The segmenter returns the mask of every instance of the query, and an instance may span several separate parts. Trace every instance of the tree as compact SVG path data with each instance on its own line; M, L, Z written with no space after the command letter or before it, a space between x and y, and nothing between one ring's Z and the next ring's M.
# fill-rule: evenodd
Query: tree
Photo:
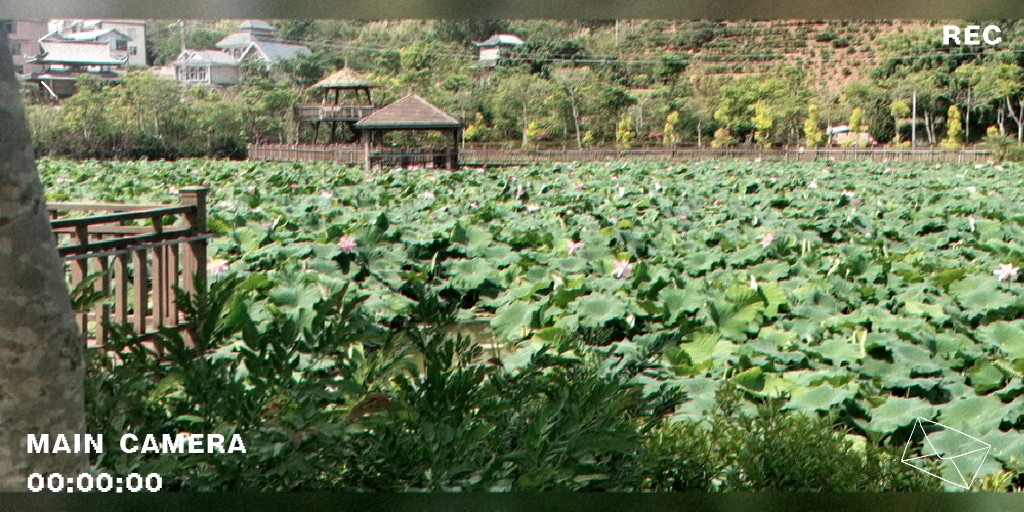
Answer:
M947 127L947 137L941 144L948 149L956 149L964 146L964 132L960 112L956 105L950 105L948 110Z
M862 127L861 123L862 117L862 111L861 107L855 107L852 112L849 122L849 128L848 137L843 146L849 146L855 144L860 145L861 133Z
M772 129L775 123L775 118L771 107L767 104L763 102L758 102L755 106L755 114L752 120L755 130L755 137L756 141L767 149L771 146Z
M807 147L812 148L816 147L822 143L824 139L824 136L820 128L817 111L818 109L817 105L810 105L808 109L808 117L804 124L804 129L805 143Z
M0 301L0 460L0 491L24 491L29 473L76 475L89 467L85 454L28 454L25 445L27 433L55 435L85 432L83 341L77 330L65 281L63 264L58 256L45 205L45 194L34 163L33 150L5 31L0 32L0 192L0 248L0 282L4 283Z
M893 145L899 145L901 142L901 137L900 128L906 123L906 119L911 113L911 108L907 101L902 99L893 101L890 107L890 112L893 118L895 125L895 134L893 140Z
M617 140L621 147L626 148L632 147L635 142L637 137L632 116L627 114L623 118L618 125L617 136Z
M679 136L677 132L677 128L680 118L678 111L674 111L669 113L667 117L663 135L663 144L666 146L673 146L678 144Z

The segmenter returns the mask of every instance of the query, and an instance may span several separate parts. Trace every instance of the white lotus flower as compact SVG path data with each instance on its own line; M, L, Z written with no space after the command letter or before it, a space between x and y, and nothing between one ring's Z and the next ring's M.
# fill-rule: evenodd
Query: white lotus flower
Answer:
M346 254L350 254L356 250L358 244L355 239L347 236L342 236L339 241L338 246L341 251Z
M617 260L615 263L615 267L613 271L613 276L617 278L625 279L630 277L632 269L635 265L627 260Z
M1018 276L1019 268L1014 266L1011 264L1001 264L1000 267L993 271L993 274L998 277L999 282L1003 282L1009 279L1012 280L1016 280Z
M773 233L767 233L761 236L760 242L763 248L767 249L776 239L776 235Z
M659 192L661 191L662 187L660 181L656 181L654 185L655 190Z
M251 194L255 194L256 192L256 187L254 186L249 186L247 190L248 193Z
M845 190L841 193L849 199L853 199L856 195L855 191Z
M977 187L975 186L968 186L966 190L970 193L977 193Z
M432 191L427 191L423 193L422 197L427 200L431 201L435 200L435 196Z
M528 212L532 213L540 210L540 206L536 204L528 204L526 208Z
M568 247L568 255L572 256L579 249L584 246L584 242L580 241L581 242L575 242L571 240L567 243Z
M976 230L976 222L973 216L969 216L968 219L969 224L970 228L970 231L973 232Z
M625 196L625 191L624 187L619 186L617 190L617 199L621 199Z
M522 185L519 185L517 188L516 195L516 199L520 199L521 197L524 193L524 189Z
M812 179L811 183L809 184L809 188L811 189L815 189L815 190L819 188L819 186L816 179Z
M207 272L211 275L215 276L227 273L229 270L229 262L224 259L215 259L208 262L207 267Z
M759 286L755 276L751 275L750 278L750 284L751 288L753 291L757 291Z
M321 191L323 192L319 195L324 199L329 200L333 199L333 194L328 191Z
M169 193L172 195L179 195L179 190L176 188L172 186L169 189Z

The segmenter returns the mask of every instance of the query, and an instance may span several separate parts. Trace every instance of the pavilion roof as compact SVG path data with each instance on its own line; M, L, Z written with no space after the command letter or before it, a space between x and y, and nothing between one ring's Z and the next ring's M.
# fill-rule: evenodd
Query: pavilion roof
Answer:
M461 123L456 119L414 93L410 94L379 110L359 121L354 125L356 129L377 130L426 129L451 129L461 127Z
M335 72L316 83L311 87L318 88L354 89L363 88L375 88L379 86L361 74L349 67L344 67Z

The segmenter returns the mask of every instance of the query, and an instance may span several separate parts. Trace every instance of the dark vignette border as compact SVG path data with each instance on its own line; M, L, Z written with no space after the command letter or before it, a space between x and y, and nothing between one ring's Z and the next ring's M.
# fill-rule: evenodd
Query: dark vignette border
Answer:
M78 512L83 511L128 512L214 511L265 512L290 511L315 512L340 511L377 512L696 512L806 512L819 511L842 512L1007 512L1024 510L1024 494L984 493L829 494L825 493L685 493L675 494L653 493L493 493L388 493L384 494L362 493L170 493L115 495L51 495L26 493L0 493L0 509L21 512L54 511Z
M592 19L633 18L694 19L896 19L1003 19L1024 17L1024 3L1017 0L869 0L847 1L825 0L328 0L2 0L0 4L0 18L40 19L54 17L87 18L205 19L218 18L314 19L319 18L375 19L417 18L484 19L522 18L583 18Z

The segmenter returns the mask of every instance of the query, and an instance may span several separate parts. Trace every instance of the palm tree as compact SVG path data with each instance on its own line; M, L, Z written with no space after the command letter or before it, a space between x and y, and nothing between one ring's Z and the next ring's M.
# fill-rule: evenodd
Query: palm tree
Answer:
M85 433L83 341L77 330L64 277L64 271L49 224L43 188L35 166L32 145L5 31L0 31L0 491L24 491L30 473L74 475L87 469L86 455L27 454L27 434L48 434L52 443L57 434Z

